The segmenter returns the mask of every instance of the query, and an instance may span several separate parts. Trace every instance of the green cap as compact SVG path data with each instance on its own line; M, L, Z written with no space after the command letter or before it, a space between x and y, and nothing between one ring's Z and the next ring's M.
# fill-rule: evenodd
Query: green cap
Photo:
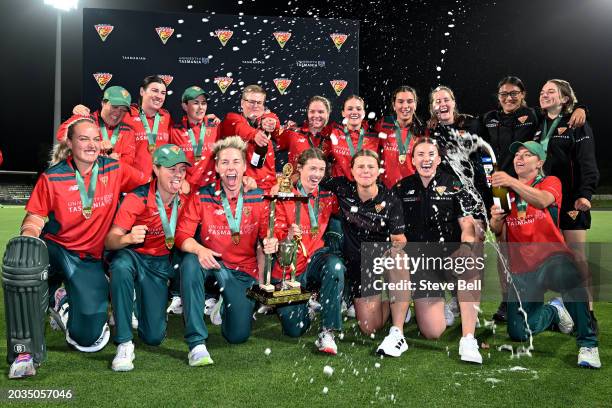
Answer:
M131 96L129 92L124 88L120 86L112 86L105 90L103 97L103 100L107 100L114 106L125 106L129 108L131 103Z
M546 153L544 150L543 146L539 143L535 141L528 141L523 143L519 142L515 142L511 144L509 148L510 152L514 154L518 151L520 147L523 147L533 154L535 154L541 160L546 160Z
M207 99L209 98L208 94L201 88L197 86L191 86L184 91L182 95L182 102L186 102L190 100L193 100L202 95Z
M168 168L180 163L184 163L191 166L184 153L181 148L173 144L165 144L156 149L153 155L153 164Z

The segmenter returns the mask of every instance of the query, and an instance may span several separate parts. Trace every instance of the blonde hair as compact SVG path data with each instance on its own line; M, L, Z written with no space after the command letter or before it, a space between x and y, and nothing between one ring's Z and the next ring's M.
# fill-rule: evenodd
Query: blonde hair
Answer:
M434 95L436 92L445 91L447 92L452 100L456 102L456 99L454 93L451 88L442 85L433 89L430 94L430 107L429 105L430 114L432 118L437 116L436 115L433 107L434 105ZM456 103L455 104L455 105L453 113L453 117L456 119L459 115L459 114Z
M93 125L97 126L91 118L87 117L81 117L68 124L66 131L66 136L60 141L54 145L52 150L50 154L49 166L55 165L62 161L67 159L72 153L70 148L67 143L68 139L72 140L74 134L76 125L87 122Z
M243 159L246 161L246 154L247 144L238 136L230 136L216 142L213 146L213 152L216 161L221 151L232 148L240 151Z
M253 84L245 87L242 92L242 99L244 99L247 93L256 93L263 94L265 98L266 92L262 87L258 85Z
M569 82L561 79L550 79L546 82L554 83L557 87L562 98L563 97L567 97L569 101L562 103L562 113L572 113L574 108L578 101L576 96Z

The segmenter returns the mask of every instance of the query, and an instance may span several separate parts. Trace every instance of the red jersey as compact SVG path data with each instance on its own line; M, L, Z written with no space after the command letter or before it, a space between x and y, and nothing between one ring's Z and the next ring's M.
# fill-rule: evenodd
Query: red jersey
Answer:
M185 153L187 159L193 166L187 168L187 181L196 189L204 185L212 183L215 179L215 162L213 154L213 145L219 138L219 128L215 122L210 119L205 125L206 129L202 145L201 158L196 163L194 149L188 131L191 127L196 144L199 143L199 137L202 123L196 125L192 127L189 126L188 118L184 116L181 122L173 125L171 129L170 142L182 148Z
M145 225L148 227L143 244L135 245L129 247L140 254L155 256L167 256L170 252L165 244L165 236L161 220L156 202L156 192L157 184L154 180L153 182L141 186L126 195L121 203L114 220L113 224L123 229L128 232L136 225ZM182 210L187 199L186 195L179 195L178 213L179 219ZM166 208L167 219L170 220L172 209L172 201Z
M272 143L268 143L267 148L268 148L264 165L259 169L253 167L250 163L256 145L254 138L257 132L261 130L260 123L263 118L270 117L276 119L277 127L271 135L271 138L277 141L280 128L278 117L273 112L266 113L251 123L242 114L229 112L220 125L220 135L222 139L229 136L240 136L247 144L247 150L246 154L247 162L247 169L245 175L255 179L259 188L267 192L275 185L277 184L275 166L275 155Z
M404 163L400 163L400 152L397 137L397 129L395 123L395 117L390 116L384 118L377 122L374 129L378 134L380 141L382 166L384 170L381 176L381 180L386 187L390 189L403 178L413 175L415 173L415 169L412 163L412 150L417 137L422 135L416 130L414 125L404 128L400 128L401 143L405 146L407 138L410 137Z
M351 171L351 165L352 155L346 137L345 130L350 136L355 152L359 151L358 144L359 137L361 130L350 131L343 126L337 123L332 126L329 139L325 144L325 150L333 160L331 177L338 177L342 176L347 177L350 181L354 181ZM378 135L367 130L367 122L363 122L361 129L363 129L363 140L362 149L367 149L378 153L379 143Z
M201 225L200 238L200 243L211 250L222 254L221 259L227 268L244 272L258 279L258 267L256 257L256 248L258 240L266 237L268 222L268 203L264 201L262 189L255 189L243 194L243 208L240 231L240 240L238 244L233 243L230 228L226 217L219 190L214 189L217 183L202 187L196 192L190 196L178 222L175 237L177 247L180 248L187 238L194 237L197 227ZM237 199L228 200L233 213L236 209Z
M301 128L297 128L286 129L279 137L279 146L280 150L288 150L288 161L296 170L297 166L297 160L302 152L311 148L318 148L322 150L326 147L324 142L326 137L328 137L331 130L330 126L325 126L319 134L313 135L310 131L307 122L304 122Z
M298 203L290 201L278 201L276 206L275 221L275 236L279 241L285 239L292 224L296 223L296 204L300 205L300 220L299 225L302 231L302 237L301 241L304 247L298 247L296 275L304 273L310 261L310 257L319 249L325 246L323 236L326 230L331 215L339 213L339 206L336 196L332 193L328 191L318 189L311 195L310 204L314 206L315 197L319 197L318 230L316 234L312 231L308 207L307 203ZM272 274L273 278L278 279L282 279L282 269L276 261ZM293 193L297 195L301 195L298 190L294 188ZM303 249L307 252L304 257ZM288 269L286 273L291 273Z
M128 192L150 180L150 175L137 170L130 166L123 165L116 160L104 157L98 157L99 170L93 204L93 214L88 220L83 215L80 195L77 185L74 164L71 157L69 158L51 167L41 174L26 206L26 212L48 218L41 235L82 256L88 255L97 259L101 258L106 234L110 228L115 211L117 207L121 192ZM83 175L85 186L89 188L91 173Z
M140 118L140 107L132 103L129 112L125 115L124 119L134 130L136 146L136 153L135 166L140 169L146 172L152 172L152 154L148 149L149 142L147 136L146 130ZM170 143L170 130L172 126L172 119L169 112L163 108L158 111L160 117L155 145L158 147ZM149 129L153 131L155 115L147 118Z
M110 140L114 131L118 127L118 132L117 139L113 148L113 153L119 154L119 161L129 165L134 166L136 155L136 144L134 131L131 126L122 121L115 127L111 127L105 126ZM66 138L69 125L75 121L82 118L90 118L100 127L101 120L100 111L96 111L89 116L74 115L60 125L56 134L56 139L61 142ZM128 112L125 117L129 116Z
M507 241L509 245L509 252L511 263L511 269L513 273L522 273L534 271L548 258L556 253L570 253L564 242L563 236L558 225L558 220L553 219L550 208L538 209L531 205L527 205L525 218L519 218L517 207L518 196L511 190L510 195L512 207L510 213L505 220L507 231ZM551 205L553 212L558 212L561 207L562 195L561 182L557 177L547 176L537 183L528 183L538 190L550 192L554 197L554 201Z

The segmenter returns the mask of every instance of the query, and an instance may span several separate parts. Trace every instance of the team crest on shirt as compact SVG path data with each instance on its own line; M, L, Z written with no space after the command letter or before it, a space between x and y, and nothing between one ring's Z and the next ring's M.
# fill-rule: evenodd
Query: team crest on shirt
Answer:
M169 87L172 82L174 78L172 75L163 74L159 74L158 77L160 77L164 82L167 88L168 87Z
M517 118L518 120L521 124L525 123L525 122L528 118L528 116L526 115L522 116L521 116Z
M170 38L173 34L174 33L174 29L170 27L156 27L155 29L160 39L164 45L165 45Z
M233 31L232 30L222 29L217 29L216 31L215 29L215 34L223 46L225 46L233 35Z
M113 75L111 73L107 73L97 72L99 73L94 73L93 76L99 86L101 90L104 90L106 86L110 81L111 80Z
M213 79L215 80L214 81L217 85L223 94L224 94L229 87L232 83L233 82L233 78L229 77L217 77Z
M74 185L69 187L68 190L69 191L77 191L78 189L78 185L76 184Z
M570 217L571 218L575 221L579 213L579 211L573 210L572 211L568 211L567 213Z
M336 79L337 80L331 80L330 83L332 87L337 95L338 96L340 96L342 92L346 87L348 83L348 82L344 80L340 80Z
M283 48L289 40L292 34L291 32L285 32L277 31L279 32L274 32L273 34L280 47Z
M249 207L244 207L243 212L244 215L248 217L251 213L251 208Z
M379 213L385 208L386 204L384 201L380 203L375 205L375 209L377 213Z
M275 78L277 79L273 79L273 81L276 87L282 96L283 96L290 85L292 81L291 79L283 78Z
M441 196L443 195L446 190L447 187L445 186L436 186L435 189L438 195Z
M101 182L106 186L108 182L108 176L106 175L104 176L102 176L99 178L100 182Z
M106 24L96 24L94 27L103 43L113 30L114 26Z
M379 132L378 137L381 139L387 139L387 134L384 132Z
M559 127L558 130L558 135L560 135L564 134L567 129L567 127Z
M348 37L348 35L347 34L337 33L331 33L330 36L334 44L338 50L339 51L345 42Z

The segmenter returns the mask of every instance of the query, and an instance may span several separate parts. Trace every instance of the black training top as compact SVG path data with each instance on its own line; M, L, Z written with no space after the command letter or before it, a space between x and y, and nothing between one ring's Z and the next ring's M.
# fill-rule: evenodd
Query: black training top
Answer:
M436 174L427 187L424 187L418 172L401 180L394 189L395 194L402 202L405 225L405 232L408 242L461 242L461 228L457 219L470 215L470 200L468 194L455 176L438 169Z

